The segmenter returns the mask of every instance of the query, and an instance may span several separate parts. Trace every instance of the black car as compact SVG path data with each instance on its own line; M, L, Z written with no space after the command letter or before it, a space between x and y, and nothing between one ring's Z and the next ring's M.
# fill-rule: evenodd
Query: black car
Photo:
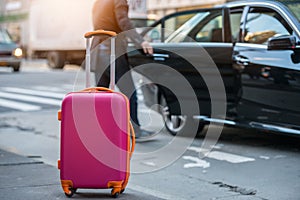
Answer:
M156 22L152 27L144 32L146 38L151 39L155 54L151 57L141 54L137 51L130 51L130 61L137 72L143 75L153 83L143 87L145 97L149 104L160 104L165 107L160 110L164 118L167 129L174 135L186 130L190 127L188 122L199 123L199 130L211 122L283 133L300 134L300 12L300 1L290 1L288 6L275 1L238 1L213 8L185 11L169 15ZM177 77L157 70L159 64L168 66L185 77L195 92L200 110L184 113L180 107L179 99L184 99L187 103L193 95L193 91L188 93L184 90L178 90L182 92L177 95L158 81L164 80L176 86L178 82ZM217 77L219 73L225 92L226 113L212 113L212 93L221 94L222 86L220 91L213 91L213 82L218 82ZM217 66L217 74L212 74L213 65ZM204 62L205 56L209 56L213 60ZM195 68L194 63L199 66ZM144 67L137 67L144 64Z
M14 42L9 34L6 29L2 28L0 28L0 67L12 67L14 72L18 72L20 69L21 61L23 54L22 50L19 46L19 45Z

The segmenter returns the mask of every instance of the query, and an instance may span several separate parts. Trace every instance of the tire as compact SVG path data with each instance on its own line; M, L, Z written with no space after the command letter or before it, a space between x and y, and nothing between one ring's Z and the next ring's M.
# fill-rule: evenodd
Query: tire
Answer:
M49 67L55 69L62 69L64 67L65 63L65 57L66 59L65 53L56 51L52 51L47 54L47 59Z
M19 72L20 70L20 64L21 63L17 64L11 67L13 67L13 72Z
M195 120L192 116L176 115L171 115L169 112L168 105L163 108L162 114L165 126L168 132L173 136L180 135L189 137L192 136L196 136L198 132L201 132L204 128L205 124L201 123L197 120ZM196 131L197 133L194 132Z
M77 65L82 66L82 64L84 60L85 59L73 59L75 60L71 60L70 63L70 64L74 64Z

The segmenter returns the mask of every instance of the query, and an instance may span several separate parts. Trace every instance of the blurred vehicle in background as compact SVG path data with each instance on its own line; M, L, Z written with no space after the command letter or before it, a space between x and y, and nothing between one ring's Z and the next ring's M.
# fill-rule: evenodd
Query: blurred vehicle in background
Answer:
M20 69L21 61L23 54L23 52L19 45L14 42L9 34L6 29L0 27L0 67L10 67L12 68L14 72L18 72Z
M57 68L59 69L64 67L65 63L76 64L81 64L85 54L85 43L83 37L84 33L92 29L91 11L93 2L92 0L75 0L77 1L67 0L62 1L58 0L47 1L49 0L34 0L29 2L28 11L28 18L21 30L21 34L22 44L26 50L26 56L33 58L47 58L48 64L51 68Z
M151 83L142 88L145 96L145 100L149 107L160 104L158 111L162 114L166 127L171 134L175 135L181 132L189 131L189 124L198 123L200 132L206 124L215 123L285 133L300 135L300 27L300 1L285 1L292 11L284 4L274 1L257 1L238 1L212 8L192 10L174 13L165 17L153 24L151 28L144 31L145 38L152 42L155 52L153 57L145 56L136 51L130 52L130 61L133 67L148 64L142 68L134 68L137 72L145 76ZM167 88L156 83L164 80L170 83L178 84L179 89L178 78L159 71L149 63L159 64L171 67L185 77L196 93L201 113L182 113L177 99L183 99L188 105L192 94L183 91L176 96ZM220 74L225 87L227 113L219 118L211 118L211 101L210 94L214 91L209 91L203 76L208 77L212 80ZM213 74L211 69L215 67L204 59L208 56L218 68L219 74ZM202 75L191 64L188 60L196 60L201 67Z
M26 55L33 58L47 58L49 67L60 69L64 67L65 63L74 64L81 64L85 57L85 40L83 39L83 35L92 29L92 8L94 1L92 0L50 0L33 0L29 2L28 10L28 18L26 23L22 28L21 39L22 37L22 44L26 50ZM129 0L130 12L130 17L136 26L146 26L147 24L148 18L146 6L146 0Z

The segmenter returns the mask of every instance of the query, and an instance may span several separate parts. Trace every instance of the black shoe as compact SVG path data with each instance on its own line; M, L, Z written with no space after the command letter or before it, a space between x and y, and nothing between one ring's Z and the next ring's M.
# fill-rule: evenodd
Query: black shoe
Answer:
M149 141L155 134L155 132L153 132L141 129L140 127L135 127L134 130L135 130L135 134L136 142L140 142Z

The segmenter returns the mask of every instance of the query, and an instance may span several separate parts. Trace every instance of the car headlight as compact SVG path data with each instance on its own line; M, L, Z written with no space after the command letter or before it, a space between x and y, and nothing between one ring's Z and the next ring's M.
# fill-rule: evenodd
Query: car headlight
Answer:
M21 48L17 48L13 51L13 55L17 57L21 57L23 54L23 52Z

